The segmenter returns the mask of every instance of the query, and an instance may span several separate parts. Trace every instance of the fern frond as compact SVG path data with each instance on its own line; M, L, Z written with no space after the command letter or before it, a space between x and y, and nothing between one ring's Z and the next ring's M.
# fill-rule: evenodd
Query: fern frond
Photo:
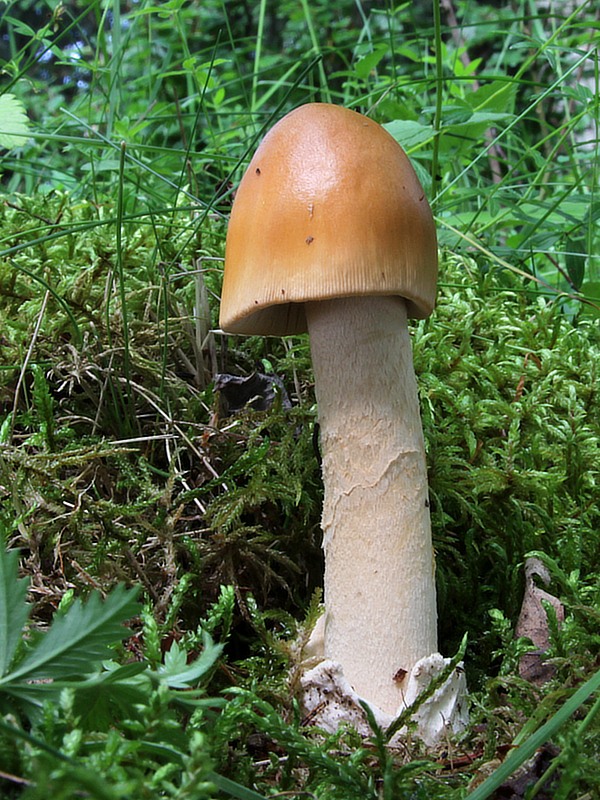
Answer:
M110 647L124 638L123 622L138 613L139 609L135 599L138 589L128 589L121 585L115 588L103 602L98 592L92 593L85 604L80 600L76 600L63 617L56 618L48 632L36 639L35 643L12 672L0 679L0 687L24 680L78 677L89 673L97 663L110 655Z

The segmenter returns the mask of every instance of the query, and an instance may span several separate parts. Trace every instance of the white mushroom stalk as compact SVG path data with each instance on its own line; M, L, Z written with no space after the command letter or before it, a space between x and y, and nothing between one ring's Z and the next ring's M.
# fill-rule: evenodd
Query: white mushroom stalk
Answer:
M395 714L402 703L404 680L418 660L437 651L437 622L434 573L424 446L405 303L398 297L360 297L306 304L314 373L323 461L324 502L322 523L325 555L325 657L341 663L345 677L359 695L388 714Z

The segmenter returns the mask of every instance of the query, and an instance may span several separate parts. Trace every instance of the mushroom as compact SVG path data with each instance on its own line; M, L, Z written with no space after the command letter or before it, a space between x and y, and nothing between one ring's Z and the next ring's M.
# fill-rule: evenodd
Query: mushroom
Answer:
M436 303L437 249L434 222L425 194L404 151L383 127L359 113L329 104L313 103L297 108L278 122L260 143L237 190L228 228L220 318L221 330L234 334L285 335L309 331L320 427L324 492L322 522L325 558L324 595L325 608L324 657L340 665L346 680L360 697L391 716L401 708L408 677L418 661L437 652L437 621L434 570L424 446L407 317L425 318Z

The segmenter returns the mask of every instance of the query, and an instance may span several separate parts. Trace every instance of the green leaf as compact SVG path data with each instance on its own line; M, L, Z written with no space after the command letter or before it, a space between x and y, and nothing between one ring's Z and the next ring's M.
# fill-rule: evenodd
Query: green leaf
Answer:
M377 46L373 51L362 58L356 63L354 69L356 74L359 78L364 80L368 78L371 73L376 67L387 52L388 48L388 44L383 44Z
M147 701L151 686L147 673L148 667L147 662L135 662L122 667L104 668L102 671L80 680L58 680L35 682L16 682L4 688L7 701L1 707L10 709L13 714L18 707L23 716L31 720L39 720L44 706L49 703L58 703L64 690L73 692L73 710L79 721L79 726L85 730L106 730L118 719L135 718L138 710ZM0 689L0 704L3 693Z
M80 720L80 724L88 730L107 730L115 719L136 718L136 709L147 703L151 686L147 673L149 665L145 662L135 662L121 666L109 662L101 672L75 684L74 712ZM63 682L63 688L69 688L68 682Z
M565 260L567 272L574 287L579 290L583 283L585 276L585 269L587 257L587 251L585 239L581 238L567 242L567 249L565 255Z
M600 281L586 281L581 287L581 291L584 296L589 302L583 305L583 311L588 314L596 317L600 316Z
M3 22L9 23L13 31L28 38L35 39L36 37L36 31L22 20L11 16L7 16L3 18Z
M3 544L0 548L0 679L4 676L9 669L18 645L21 639L22 631L28 617L28 606L25 601L28 585L27 579L18 579L18 551L6 551Z
M10 149L24 144L26 135L28 135L29 121L22 102L10 93L6 93L0 96L0 147Z
M402 147L406 150L415 148L433 138L434 134L432 126L422 124L412 120L395 120L383 126Z
M98 593L94 592L85 604L77 599L64 616L56 618L48 632L38 637L27 654L12 672L0 679L0 687L16 682L55 678L67 679L88 674L93 671L95 664L110 656L110 647L123 639L126 634L122 623L139 612L139 606L134 600L138 590L130 590L118 585L103 602Z
M180 648L176 641L173 641L169 651L165 653L164 660L164 666L159 670L163 675L176 674L183 671L187 666L187 652L182 648Z
M487 111L504 113L513 111L517 88L517 84L512 83L502 80L496 80L479 87L478 89L465 95L464 99L472 109L479 111L485 108Z
M213 668L223 649L223 645L215 644L207 633L203 633L203 651L199 658L187 665L186 653L174 642L170 650L165 657L165 665L157 671L158 676L172 688L187 688L192 684L196 684Z

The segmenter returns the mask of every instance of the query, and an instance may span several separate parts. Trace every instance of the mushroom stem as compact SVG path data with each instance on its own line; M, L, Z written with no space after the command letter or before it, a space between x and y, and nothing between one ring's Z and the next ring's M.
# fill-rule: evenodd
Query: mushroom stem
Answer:
M306 303L306 308L316 386L323 463L324 499L322 524L325 556L325 657L340 663L346 678L361 698L390 714L396 714L402 702L402 670L409 672L418 660L437 651L437 622L433 557L424 448L405 301L395 296L346 298Z

